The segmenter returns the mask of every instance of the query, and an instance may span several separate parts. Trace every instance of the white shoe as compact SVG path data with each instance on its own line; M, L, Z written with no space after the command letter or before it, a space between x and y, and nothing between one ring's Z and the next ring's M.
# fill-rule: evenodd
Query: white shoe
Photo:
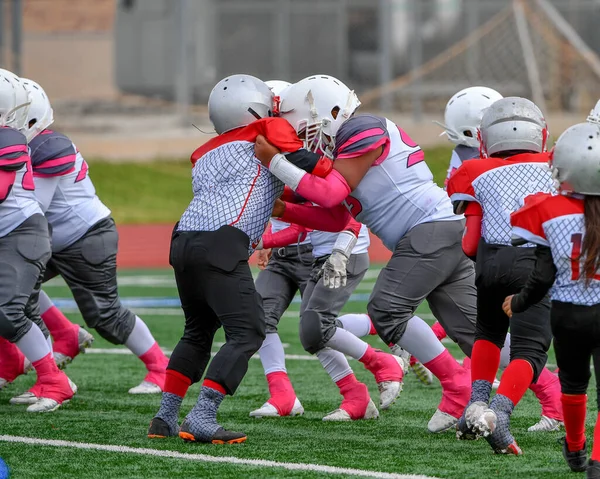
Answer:
M27 408L27 412L38 413L52 412L56 410L61 406L69 403L70 399L65 400L60 404L56 401L52 399L42 397L37 400ZM74 396L79 388L70 379L69 378L68 380ZM30 393L32 396L34 394Z
M8 380L5 379L0 377L0 390L4 389L9 384L10 384Z
M564 426L564 423L546 416L542 415L540 421L532 426L528 428L528 432L548 432L559 431L562 426Z
M262 418L263 417L281 417L278 412L276 408L271 403L267 402L260 408L250 412L250 417ZM290 417L299 416L304 414L304 409L297 397L296 398L291 412L285 417Z
M157 385L153 383L144 380L137 386L128 390L129 394L158 394L162 393L161 388Z
M492 387L493 390L497 390L500 384L500 382L496 377L493 382Z
M85 353L86 348L88 348L93 344L94 338L88 331L81 327L79 327L78 334L78 344L80 353ZM74 360L69 356L59 352L54 352L53 355L58 368L63 369Z
M421 382L426 385L431 385L433 382L433 375L430 370L425 367L421 362L416 362L411 368L413 372L420 381Z
M488 404L484 402L480 401L476 401L469 405L466 409L464 414L465 416L465 421L468 428L472 429L476 421L483 415L484 411L488 408Z
M10 399L9 403L13 405L30 405L35 403L38 401L38 397L34 393L27 391Z
M396 400L400 394L402 390L403 385L402 381L384 381L377 384L380 394L380 408L384 410L388 409ZM394 358L402 369L404 367L402 358L397 356L393 355Z
M407 374L409 372L410 364L410 353L399 346L400 345L395 344L390 347L391 353L401 359L402 361L401 365L403 369L404 374Z
M473 428L480 436L487 437L495 431L497 425L498 419L496 412L493 409L486 408L483 413L473 424Z
M338 408L324 417L323 416L323 421L352 421L352 419L347 411L340 408ZM373 401L370 399L367 407L365 413L362 418L357 419L375 419L379 417L379 412L376 407Z
M440 433L448 430L455 427L458 421L458 419L448 414L437 409L433 416L431 418L429 422L427 427L430 433Z

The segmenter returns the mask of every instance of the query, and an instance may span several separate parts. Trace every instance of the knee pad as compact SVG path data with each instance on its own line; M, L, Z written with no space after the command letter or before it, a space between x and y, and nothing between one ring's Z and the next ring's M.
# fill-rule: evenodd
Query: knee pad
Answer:
M110 315L105 315L99 316L95 323L94 329L98 332L100 336L113 344L118 345L125 344L135 325L136 320L134 314L120 305L120 308L114 313ZM89 324L87 320L85 324Z
M13 343L19 340L30 329L31 325L23 315L22 321L8 314L4 307L0 307L0 336Z
M322 349L323 349L325 341L324 340L321 319L317 312L308 310L303 313L300 323L300 338L302 346L308 353L313 354Z

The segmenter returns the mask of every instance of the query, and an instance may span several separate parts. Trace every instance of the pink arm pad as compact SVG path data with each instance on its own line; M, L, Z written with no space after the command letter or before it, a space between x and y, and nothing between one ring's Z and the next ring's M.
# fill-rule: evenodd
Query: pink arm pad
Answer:
M268 231L262 236L263 244L263 248L266 249L282 247L299 242L304 241L307 235L307 229L302 226L294 224L291 224L290 226L275 233Z
M325 208L306 205L302 205L286 203L286 211L281 219L287 222L299 224L308 228L316 230L332 232L339 232L345 230L351 216L347 209L342 205L338 205L330 208Z
M357 238L360 232L362 225L362 224L358 222L353 218L351 216L344 230L352 232Z
M305 174L302 178L297 187L296 192L303 197L325 208L331 208L341 204L351 191L350 187L343 176L337 170L332 170L324 179L311 174Z

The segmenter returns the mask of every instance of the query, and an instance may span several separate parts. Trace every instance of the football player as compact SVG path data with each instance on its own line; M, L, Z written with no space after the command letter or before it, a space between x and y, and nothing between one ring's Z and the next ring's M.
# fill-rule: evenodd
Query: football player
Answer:
M590 359L594 361L597 384L600 384L600 338L598 334L600 294L600 180L598 169L600 158L600 125L583 123L574 126L565 131L558 140L551 156L551 169L559 185L560 195L540 194L527 198L524 207L511 214L512 236L535 244L536 264L521 291L505 300L503 306L506 313L513 317L534 307L551 290L551 324L562 392L566 436L563 440L563 456L573 472L587 471L587 478L600 479L600 422L596 421L591 459L587 462L587 446L585 434L587 391L590 375Z

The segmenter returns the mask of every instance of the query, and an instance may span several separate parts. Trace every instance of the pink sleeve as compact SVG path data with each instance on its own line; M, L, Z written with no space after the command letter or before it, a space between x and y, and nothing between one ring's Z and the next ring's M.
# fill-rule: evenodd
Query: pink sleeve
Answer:
M358 238L362 225L362 224L358 222L351 216L350 215L350 219L347 224L344 230L352 232L357 238Z
M298 185L296 192L304 198L325 208L331 208L341 204L347 196L351 193L351 189L343 176L337 170L332 170L324 179L310 174L305 174Z
M339 205L329 208L325 208L307 205L302 205L286 203L286 207L285 212L281 219L286 222L295 223L316 230L332 232L339 232L345 230L351 217L349 212L343 205Z
M282 247L297 243L305 240L307 235L307 230L305 227L295 224L291 224L290 226L275 233L273 233L269 230L262 236L263 244L263 248L268 249Z

